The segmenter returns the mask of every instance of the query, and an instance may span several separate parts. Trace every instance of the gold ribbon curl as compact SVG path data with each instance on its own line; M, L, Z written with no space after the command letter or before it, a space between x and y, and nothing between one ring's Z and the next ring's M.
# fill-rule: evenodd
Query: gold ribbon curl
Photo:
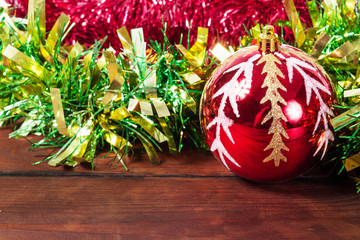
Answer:
M204 61L205 56L206 52L207 43L208 35L208 28L198 27L197 41L195 43L188 51L182 44L176 45L176 46L189 62L192 67L196 68L200 68Z
M61 97L61 93L59 88L51 88L50 91L52 102L53 110L55 117L56 122L59 133L67 136L69 134L68 133L65 121L64 112Z
M31 36L34 41L35 45L39 46L44 42L46 33L45 18L45 0L29 0L28 7L28 36Z
M284 7L290 22L291 23L291 27L294 33L296 41L298 47L301 47L303 44L306 38L303 27L294 4L293 0L282 0L284 5Z
M62 162L68 159L67 164L73 166L78 165L76 159L83 157L86 152L87 148L92 136L93 132L94 124L94 120L90 119L80 128L76 123L72 128L72 132L76 135L73 135L66 145L65 143L63 148L58 151L58 153L53 156L48 163L48 164L52 166L56 166Z

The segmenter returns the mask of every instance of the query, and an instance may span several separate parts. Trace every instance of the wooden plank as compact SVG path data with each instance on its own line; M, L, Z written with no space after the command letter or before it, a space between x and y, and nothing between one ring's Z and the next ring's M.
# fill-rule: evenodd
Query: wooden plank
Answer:
M177 175L180 176L230 176L234 175L224 167L208 152L201 152L190 149L186 149L180 154L169 154L167 150L159 154L162 164L154 166L150 164L146 154L133 156L131 159L126 159L126 164L130 171L126 171L120 163L114 167L109 168L110 164L113 159L114 154L110 154L108 158L97 157L94 161L96 168L93 172L89 165L80 165L74 168L68 167L54 167L50 166L45 162L34 166L32 164L45 158L51 151L50 149L37 149L29 151L31 144L25 139L9 139L8 135L12 131L8 128L0 128L0 174L27 175L47 175L51 174L64 175L95 174L111 174L151 176ZM41 139L41 137L29 136L30 140ZM103 152L102 156L106 155Z
M360 214L359 195L355 194L352 185L333 182L324 178L315 178L303 177L285 184L255 184L233 177L132 177L127 178L61 177L0 177L0 239L151 239L228 239L232 238L241 239L358 239L360 231Z

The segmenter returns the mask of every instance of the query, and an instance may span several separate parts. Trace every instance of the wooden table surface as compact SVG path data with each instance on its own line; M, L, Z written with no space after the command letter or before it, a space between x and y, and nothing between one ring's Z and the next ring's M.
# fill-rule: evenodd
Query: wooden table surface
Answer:
M356 193L353 183L332 181L324 176L309 175L281 184L257 184L246 181L230 173L208 153L186 151L179 155L161 154L162 164L158 166L151 166L145 157L137 157L127 162L128 172L120 165L109 169L110 158L96 160L96 170L81 165L73 169L61 167L53 168L44 163L36 166L31 165L45 156L48 150L39 150L27 151L30 146L26 139L15 140L7 138L11 130L2 128L0 134L0 239L38 239L199 239L360 239L360 195Z

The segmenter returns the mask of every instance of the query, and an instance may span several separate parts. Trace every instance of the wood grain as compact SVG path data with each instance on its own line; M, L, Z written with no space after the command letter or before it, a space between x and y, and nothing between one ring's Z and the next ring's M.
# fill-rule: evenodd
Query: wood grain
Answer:
M303 178L284 184L273 185L253 184L235 177L209 177L181 178L177 177L113 178L67 177L2 177L0 185L0 239L33 239L32 235L45 239L87 239L138 239L179 239L183 238L214 239L251 239L358 239L360 228L360 219L359 196L354 194L352 187L342 184L331 182L323 178Z
M156 166L151 166L143 155L126 162L131 171L127 172L120 166L108 169L108 160L96 159L96 167L94 171L83 165L71 170L63 167L50 167L46 163L34 166L30 163L38 161L48 152L44 149L28 152L29 144L25 139L16 140L7 138L10 129L0 129L0 239L14 239L18 240L45 239L357 239L360 234L360 197L351 183L334 181L322 176L306 176L281 184L258 184L245 181L229 172L208 153L201 153L188 150L179 155L161 154L163 164Z

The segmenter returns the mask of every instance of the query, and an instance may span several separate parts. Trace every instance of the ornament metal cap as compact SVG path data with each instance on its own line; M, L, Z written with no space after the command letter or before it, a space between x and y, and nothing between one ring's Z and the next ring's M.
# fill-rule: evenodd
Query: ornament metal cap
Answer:
M278 51L278 46L280 43L280 41L278 39L278 35L274 32L274 28L272 25L268 25L263 28L263 31L259 36L258 42L259 48L262 52L275 52L277 49Z

